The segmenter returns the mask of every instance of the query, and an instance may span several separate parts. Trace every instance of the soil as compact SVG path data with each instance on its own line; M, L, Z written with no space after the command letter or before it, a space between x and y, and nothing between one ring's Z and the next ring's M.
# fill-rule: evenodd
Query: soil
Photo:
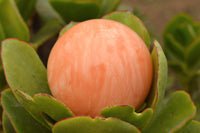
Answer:
M150 26L153 32L157 37L157 39L161 41L162 43L162 33L164 29L164 28L170 19L175 15L179 13L186 13L192 16L195 20L200 22L200 9L199 4L200 6L200 0L122 0L122 3L130 6L130 5L134 8L138 9L139 11L140 12L145 15L147 22L148 26Z

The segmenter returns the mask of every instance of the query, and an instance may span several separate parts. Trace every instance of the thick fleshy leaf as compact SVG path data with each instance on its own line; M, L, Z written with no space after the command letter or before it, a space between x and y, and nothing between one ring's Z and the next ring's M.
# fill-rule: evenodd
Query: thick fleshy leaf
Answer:
M160 45L156 40L154 43L153 49L151 53L153 64L154 71L153 84L151 89L147 100L148 104L148 106L153 108L154 110L155 115L156 113L156 112L160 105L163 99L167 83L167 79L168 71L167 61L162 49Z
M97 18L99 15L101 10L101 6L98 0L64 0L49 0L50 3L55 10L56 10L66 23L69 23L71 21L78 21L78 22L94 18Z
M168 58L168 60L183 61L185 56L184 55L184 47L178 42L173 38L175 37L171 35L173 34L169 34L165 35L165 51Z
M175 72L177 72L175 73L183 76L184 75L185 77L184 73L185 75L184 67L183 69L184 64L181 62L172 61L168 61L168 65L171 70Z
M184 44L182 45L187 46L197 37L197 33L196 35L195 30L193 24L184 23L184 22L180 24L176 27L179 29L177 29L179 34L180 34L181 37L182 35L182 41L183 41L184 41ZM183 43L183 42L180 42L182 43Z
M52 126L48 124L52 122L49 122L45 119L43 114L47 115L56 122L66 118L71 117L73 116L72 112L62 103L58 101L54 98L51 96L47 94L37 94L33 96L33 98L17 90L16 92L16 96L19 101L30 114L37 120L41 123L48 127L50 126ZM52 124L54 124L53 122Z
M192 120L192 121L187 124L179 129L175 130L175 132L173 133L200 133L200 122Z
M119 4L120 4L121 0L99 0L102 6L102 15L104 15L110 12L115 10Z
M62 103L57 100L51 96L46 94L38 94L34 96L33 99L36 104L36 106L40 111L41 112L45 113L46 114L52 118L53 120L58 121L59 121L66 118L71 117L73 116L72 112Z
M200 61L200 37L198 38L191 44L190 45L188 49L187 50L186 58L186 62L189 67L194 67L195 65L199 65Z
M45 120L43 116L41 113L43 112L40 112L38 108L37 108L35 103L33 102L33 98L28 95L24 93L19 91L20 90L16 90L14 94L18 101L31 116L42 125L49 129L49 131L52 127L52 124L47 121L46 122L46 118Z
M13 92L9 89L8 89L4 91L3 91L1 99L2 105L3 108L5 112L12 124L14 128L17 132L24 133L37 133L35 132L42 133L48 133L52 132L39 123L34 119L29 114L19 102L18 104L18 102L12 93Z
M71 22L67 25L60 31L59 36L60 37L61 36L68 30L72 27L78 24L77 22Z
M196 109L190 97L186 92L182 91L178 91L173 93L164 101L163 101L161 106L160 106L158 110L153 117L149 125L144 129L144 133L166 133L171 132L178 128L183 126L189 120L195 115L196 111Z
M115 11L117 12L109 13L109 14L104 16L103 19L108 19L116 21L121 23L127 26L137 33L144 41L147 47L150 48L150 41L151 43L150 38L148 32L144 25L141 21L140 19L135 16L129 11Z
M16 133L16 132L11 123L9 119L5 113L4 111L2 115L3 117L2 121L3 123L3 131L6 133Z
M194 28L197 35L198 37L200 34L200 22L194 22Z
M49 2L49 0L37 0L36 7L36 11L37 11L39 15L45 23L46 22L47 22L53 19L56 19L57 20L64 25L65 25L65 22L64 21L52 7Z
M6 78L8 83L12 90L17 90L17 89L31 96L38 93L45 93L50 94L49 86L48 86L46 69L34 49L26 43L25 42L14 39L7 39L2 42L2 54L1 52L3 66Z
M58 34L61 28L62 28L62 24L56 19L55 19L48 21L32 38L31 39L31 43L35 49L39 49L37 48L49 39L53 37Z
M188 46L187 36L185 36L185 33L188 31L183 31L185 30L189 30L188 32L190 32L190 30L191 26L193 30L193 20L189 15L185 14L181 13L183 14L179 14L175 16L170 20L165 29L163 33L163 38L164 38L165 45L168 45L167 41L166 43L165 41L169 39L165 38L170 34L172 35L177 42L181 44L186 46L187 44ZM181 25L182 23L183 25L183 26ZM192 32L191 34L193 34Z
M1 0L0 3L0 27L4 27L3 28L5 38L11 38L11 37L20 39L21 40L28 41L29 39L29 31L27 26L20 15L16 6L14 0Z
M26 22L30 16L33 12L35 8L35 5L37 0L15 0L16 4L21 15Z
M149 121L152 115L153 111L151 108L146 109L142 112L141 113L137 113L135 112L133 107L127 106L112 106L114 107L109 107L104 109L101 111L101 115L105 117L105 118L112 117L120 119L129 123L135 126L139 129L142 130Z
M120 120L112 118L106 119L105 120L98 118L93 119L89 117L73 117L75 118L71 118L64 120L63 120L55 124L53 128L53 133L68 133L66 132L73 133L140 133L140 132L137 128L130 124Z

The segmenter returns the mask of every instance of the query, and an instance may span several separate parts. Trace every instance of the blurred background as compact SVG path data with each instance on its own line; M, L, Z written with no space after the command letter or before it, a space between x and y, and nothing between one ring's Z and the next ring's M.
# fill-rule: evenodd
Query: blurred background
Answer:
M145 25L152 31L154 36L155 34L155 38L161 42L162 42L162 33L166 25L171 18L178 13L186 13L192 16L195 20L196 21L200 21L200 0L122 0L123 6L125 6L121 8L134 8L134 9L141 18L145 21Z

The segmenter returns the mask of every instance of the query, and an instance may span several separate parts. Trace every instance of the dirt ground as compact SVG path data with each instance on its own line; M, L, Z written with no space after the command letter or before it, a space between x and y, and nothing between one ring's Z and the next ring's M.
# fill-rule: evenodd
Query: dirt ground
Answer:
M161 38L163 30L167 23L170 19L172 17L178 13L184 12L187 13L193 17L194 17L195 20L200 22L200 0L122 0L122 3L136 8L139 9L140 12L145 15L147 22L152 29L154 34L157 36L158 40L162 40Z

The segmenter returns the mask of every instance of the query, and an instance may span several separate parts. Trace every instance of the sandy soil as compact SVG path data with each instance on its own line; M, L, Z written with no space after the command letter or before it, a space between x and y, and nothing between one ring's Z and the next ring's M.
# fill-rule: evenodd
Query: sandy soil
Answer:
M161 39L162 33L167 23L170 19L172 17L176 14L179 13L184 12L190 14L196 21L200 21L200 0L122 0L122 3L130 5L137 8L143 14L144 14L150 25L153 30L153 33L157 36L160 41Z

